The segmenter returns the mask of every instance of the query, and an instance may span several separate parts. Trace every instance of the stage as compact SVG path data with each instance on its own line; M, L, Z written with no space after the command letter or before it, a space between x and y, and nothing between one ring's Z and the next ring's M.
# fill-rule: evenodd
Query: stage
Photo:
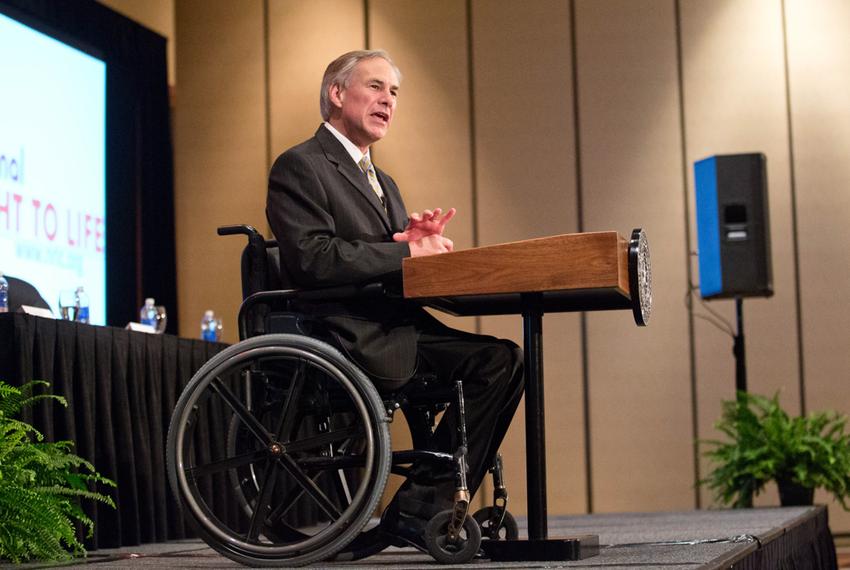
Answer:
M549 518L550 535L597 534L600 540L600 555L573 562L559 561L496 563L486 559L479 559L462 567L495 568L586 568L619 569L633 568L698 569L730 568L753 569L838 569L833 541L828 529L826 508L806 507L652 513L603 514ZM159 567L164 568L236 568L241 567L218 554L199 541L185 540L110 550L99 550L90 554L89 563L111 568ZM338 563L321 563L317 567L394 568L434 568L438 565L429 556L410 549L391 548L375 556L358 562Z

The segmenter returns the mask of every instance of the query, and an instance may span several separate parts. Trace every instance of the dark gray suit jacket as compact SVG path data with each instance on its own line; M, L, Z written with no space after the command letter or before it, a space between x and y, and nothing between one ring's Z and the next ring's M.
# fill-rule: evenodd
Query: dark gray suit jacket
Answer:
M387 213L368 183L367 178L342 145L326 127L320 126L314 137L278 156L270 172L266 214L272 230L279 243L283 282L295 288L308 288L400 278L401 261L409 255L408 243L392 241L392 234L403 229L407 223L407 213L397 186L390 176L377 169L378 178L387 200ZM399 299L345 303L328 303L309 308L325 322L344 350L384 388L394 388L404 383L414 373L416 362L417 323L430 319L418 305Z
M43 298L35 287L28 282L8 275L4 275L8 283L8 307L10 312L15 312L23 305L32 306L51 310L49 305Z

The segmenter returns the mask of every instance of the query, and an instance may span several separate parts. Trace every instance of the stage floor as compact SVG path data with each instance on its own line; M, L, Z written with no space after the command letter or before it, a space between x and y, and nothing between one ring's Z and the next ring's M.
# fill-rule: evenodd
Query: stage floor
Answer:
M828 532L826 510L822 507L797 507L660 513L601 514L550 518L549 536L598 534L600 543L600 555L579 561L515 562L498 563L485 559L479 559L462 567L495 568L577 568L632 569L638 567L671 569L756 568L837 568L834 545ZM68 567L97 566L101 568L128 568L149 567L172 568L237 568L241 567L216 553L198 540L188 540L92 552L86 564L62 565ZM392 568L435 568L436 564L430 557L415 550L391 548L375 556L358 562L338 563L321 563L319 567ZM19 567L46 567L42 565L24 565Z

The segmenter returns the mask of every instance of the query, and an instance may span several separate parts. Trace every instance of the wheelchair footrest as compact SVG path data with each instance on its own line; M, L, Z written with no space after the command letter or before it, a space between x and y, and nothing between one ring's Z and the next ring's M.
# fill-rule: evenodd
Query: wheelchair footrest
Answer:
M481 545L486 557L494 561L548 561L579 560L599 555L599 535L577 535L568 537L542 539L502 540L484 540Z

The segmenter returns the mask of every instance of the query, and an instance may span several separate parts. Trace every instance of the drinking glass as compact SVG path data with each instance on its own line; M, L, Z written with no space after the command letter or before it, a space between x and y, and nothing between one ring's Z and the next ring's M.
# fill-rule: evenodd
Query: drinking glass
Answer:
M76 305L75 290L71 289L68 289L60 291L58 303L62 320L69 320L74 321L76 318Z
M159 305L155 307L156 311L156 321L155 328L157 334L161 334L165 332L167 321L166 309L163 305Z

